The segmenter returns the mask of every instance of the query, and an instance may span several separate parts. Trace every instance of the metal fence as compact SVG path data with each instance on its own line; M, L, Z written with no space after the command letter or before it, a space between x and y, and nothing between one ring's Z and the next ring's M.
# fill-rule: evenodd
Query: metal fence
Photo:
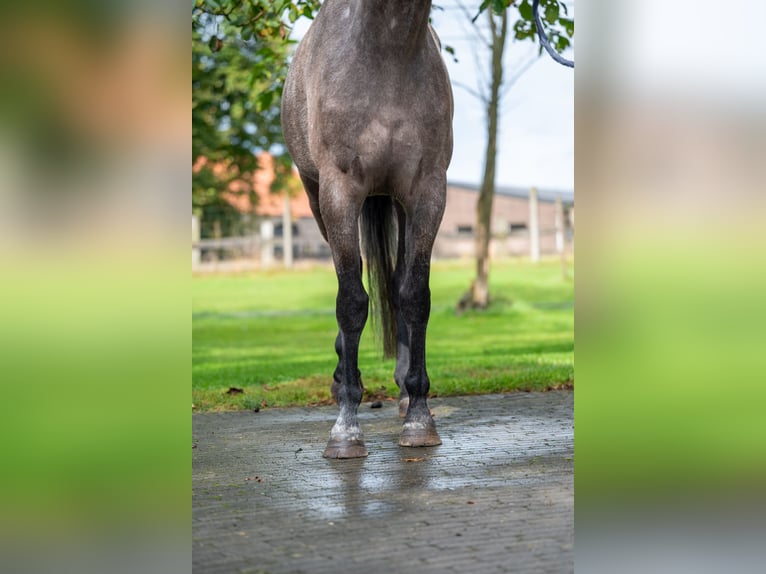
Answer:
M233 237L199 239L198 225L193 217L192 229L192 271L211 271L255 269L283 265L284 258L285 238L275 232L274 222L263 221L259 233ZM522 229L493 237L490 247L492 257L500 258L513 257L530 257L560 254L567 255L574 252L574 229L567 226L563 228L538 228L538 238L533 242L531 229ZM308 232L301 226L302 233L293 233L291 240L293 260L297 262L315 261L326 262L331 260L330 248L316 229L312 234L313 219L304 223ZM434 259L450 259L475 256L475 238L473 233L458 233L440 232L434 246L433 255Z

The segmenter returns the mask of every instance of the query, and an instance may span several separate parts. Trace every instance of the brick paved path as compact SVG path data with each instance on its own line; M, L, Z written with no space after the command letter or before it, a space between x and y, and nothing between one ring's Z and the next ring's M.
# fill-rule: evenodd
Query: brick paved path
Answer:
M194 414L193 419L193 560L194 573L397 573L572 572L574 552L573 489L573 392L567 391L433 399L429 401L444 445L429 449L402 448L396 444L401 426L395 402L386 402L381 409L360 406L360 420L370 455L365 459L330 461L321 456L338 408L275 409L254 413Z

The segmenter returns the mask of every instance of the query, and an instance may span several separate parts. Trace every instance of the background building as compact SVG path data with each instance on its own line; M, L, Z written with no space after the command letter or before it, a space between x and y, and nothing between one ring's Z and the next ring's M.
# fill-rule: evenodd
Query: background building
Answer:
M291 183L292 193L283 193L273 187L275 179L273 162L269 154L261 154L258 159L261 167L248 182L234 182L232 193L225 196L229 207L234 207L233 217L238 218L236 225L221 226L209 221L200 226L200 222L193 219L193 268L200 270L205 267L216 269L222 266L266 266L277 263L284 258L285 222L290 221L293 260L330 259L330 250L320 233L310 209L307 197L296 182ZM573 192L569 190L540 189L535 191L517 187L497 187L493 203L491 252L493 257L537 256L572 251L574 214ZM433 257L439 259L473 257L475 248L476 205L479 192L478 185L453 182L448 184L446 209L434 247ZM237 229L238 235L226 237L209 233L218 228ZM243 183L253 188L256 202L247 194L236 193ZM557 226L557 212L561 209L561 222ZM199 227L203 227L209 231L199 236ZM232 217L232 209L226 209L226 217Z

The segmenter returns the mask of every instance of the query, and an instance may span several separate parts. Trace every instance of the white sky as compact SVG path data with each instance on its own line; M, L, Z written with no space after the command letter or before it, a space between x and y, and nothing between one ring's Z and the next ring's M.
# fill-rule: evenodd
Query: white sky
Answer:
M634 0L614 4L609 14L609 25L619 42L611 41L613 65L609 69L610 76L624 92L641 95L681 96L695 100L707 99L727 105L756 106L762 110L766 88L766 60L761 40L766 19L766 2L747 0L730 0L715 4L693 0ZM587 21L598 25L597 19L589 17Z
M574 71L556 63L544 53L521 77L504 97L501 111L496 184L502 186L537 186L543 189L574 190ZM479 184L482 176L486 135L484 103L456 84L466 85L478 91L475 49L483 62L489 59L488 51L481 53L471 29L470 22L457 7L456 0L436 0L436 4L447 10L432 12L433 25L444 44L452 46L456 50L457 64L445 51L444 55L452 82L455 100L454 135L454 152L448 175L449 181ZM512 70L537 52L530 41L516 42L509 38L505 53L506 71ZM293 36L299 39L308 27L309 21L297 23ZM476 13L479 1L468 0L464 2L472 14ZM574 8L570 3L570 17L574 16ZM572 50L564 56L572 60Z

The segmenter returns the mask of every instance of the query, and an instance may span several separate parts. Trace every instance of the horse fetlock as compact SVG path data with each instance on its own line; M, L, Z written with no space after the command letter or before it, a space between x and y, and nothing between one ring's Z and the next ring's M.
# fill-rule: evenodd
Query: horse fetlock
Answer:
M355 409L361 402L363 397L363 386L361 378L353 378L349 381L338 380L333 382L331 389L331 393L337 404L342 407L351 407Z
M430 380L426 374L422 374L418 375L411 375L406 378L403 387L407 395L416 403L424 402L430 388ZM423 409L427 410L427 406L423 406Z
M430 410L425 401L415 401L412 397L408 397L407 404L406 418L404 422L405 426L409 426L413 428L425 427L434 425L433 419Z
M405 430L409 429L411 430L435 428L435 424L429 408L425 399L418 399L411 396L407 397L404 426Z
M348 424L340 422L336 422L336 423L330 432L330 438L331 440L363 442L363 434L358 424Z

